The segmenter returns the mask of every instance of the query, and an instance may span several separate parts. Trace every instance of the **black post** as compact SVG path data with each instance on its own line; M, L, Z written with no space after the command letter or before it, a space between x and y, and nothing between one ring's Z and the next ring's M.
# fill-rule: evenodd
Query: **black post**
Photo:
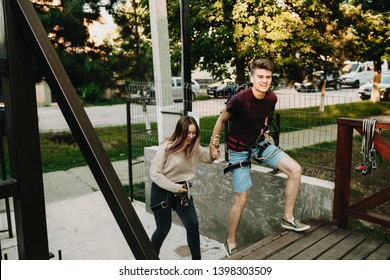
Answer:
M136 259L159 259L144 228L127 195L123 189L123 186L101 143L71 82L52 44L47 38L47 34L30 0L10 0L11 8L20 28L17 32L9 34L24 35L27 41L14 47L29 46L33 50L36 60L42 68L44 74L62 112L92 172L124 236ZM37 118L33 119L25 112L24 114L31 119L20 123L25 129L32 122L38 123ZM19 75L16 85L22 86L25 82L28 75L20 76L24 73L14 73ZM21 95L23 99L22 106L26 101L27 97L36 96L25 90ZM29 138L29 145L24 145L27 150L31 149L31 137L22 137L23 143ZM36 165L28 165L29 169L26 173L37 171L30 168ZM29 198L35 202L31 206L39 205L40 201ZM44 248L39 248L39 251L46 251L46 260L49 252ZM30 161L20 162L27 166ZM34 236L29 236L37 245ZM29 160L29 152L25 157ZM37 212L35 208L29 212ZM32 151L39 151L39 145L37 149ZM34 227L31 231L37 231ZM28 229L25 233L31 233ZM37 228L42 228L38 224ZM17 62L17 56L14 60ZM10 62L10 66L14 64Z
M2 80L3 84L7 134L9 146L10 176L16 183L17 193L14 197L14 206L16 233L19 259L34 260L49 260L49 255L45 205L40 150L38 119L33 65L33 53L26 47L30 44L24 37L15 15L11 10L11 6L17 1L4 1L4 8L6 53L8 60L8 75Z
M127 138L128 162L128 170L129 182L130 196L132 202L133 200L133 185L132 166L132 149L131 130L131 102L129 101L128 100L126 104L127 122Z
M6 167L4 151L4 147L3 138L6 134L5 119L5 112L4 107L0 107L0 157L1 173L1 177L4 182L7 178ZM6 215L8 231L9 238L13 237L11 214L9 198L7 197L3 199L5 199L6 211ZM2 91L1 81L1 77L0 80L0 91Z
M191 72L191 59L190 55L191 49L190 26L189 15L189 7L188 0L181 0L181 6L180 4L181 12L181 28L182 50L182 82L184 94L184 115L188 115L188 111L192 112L192 95Z

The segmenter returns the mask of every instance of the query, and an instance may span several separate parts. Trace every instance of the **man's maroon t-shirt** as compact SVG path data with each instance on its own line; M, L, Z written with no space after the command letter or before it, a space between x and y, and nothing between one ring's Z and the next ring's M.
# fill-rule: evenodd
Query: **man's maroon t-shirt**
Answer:
M230 119L231 122L229 135L235 139L243 142L247 145L253 145L258 137L264 125L266 117L274 110L277 100L276 93L268 91L266 94L264 99L256 99L253 94L251 87L242 91L232 97L226 105L226 110L232 115Z

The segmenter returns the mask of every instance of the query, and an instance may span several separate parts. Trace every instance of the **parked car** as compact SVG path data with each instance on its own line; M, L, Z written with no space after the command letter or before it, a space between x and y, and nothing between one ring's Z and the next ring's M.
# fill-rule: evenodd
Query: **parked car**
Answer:
M132 102L139 103L146 102L144 103L149 104L153 105L156 104L155 90L154 85L147 83L143 84L141 83L135 86L131 90L130 98ZM177 102L178 101L183 101L183 96L184 90L181 81L181 77L172 77L171 80L172 92L173 100ZM200 91L200 85L194 80L192 80L191 85L191 96L193 102Z
M294 83L294 85L295 89L299 92L317 92L321 91L322 86L325 80L324 73L324 71L315 71L310 74L306 76L304 80L300 83L298 82ZM340 90L342 85L341 75L339 71L334 70L329 72L326 77L326 87L328 88L332 87L336 90Z
M231 90L235 88L236 84L231 80L226 80L218 82L209 85L207 88L207 94L213 97L214 98L220 98L218 97L226 98Z
M129 88L130 94L130 101L133 103L137 103L150 105L154 105L156 104L155 91L152 84L146 83L140 83Z
M343 65L340 71L342 75L341 77L343 84L351 86L355 88L359 88L363 84L373 81L374 73L374 65L372 61L362 62L350 61L346 61ZM383 60L382 68L382 72L389 70L388 69L388 65L387 60Z
M172 77L172 88L173 100L176 101L182 101L183 99L183 97L184 87L188 86L189 88L189 85L183 85L182 82L182 78L180 77ZM194 80L192 78L191 83L191 93L192 101L196 100L196 96L198 95L200 89L200 85Z
M235 82L231 80L228 79L223 81L214 83L209 85L207 88L207 94L212 97L217 98L221 97L224 98L228 98L234 91L238 93L240 91L249 87L253 87L251 82L247 82L241 85L239 85ZM280 77L280 73L273 73L273 77L272 82L270 89L275 90L278 86Z
M390 72L386 73L382 73L381 82L378 86L379 91L380 95L380 100L383 101L390 101ZM370 82L359 87L358 93L361 99L363 100L367 100L371 98L371 92L373 84L374 83Z

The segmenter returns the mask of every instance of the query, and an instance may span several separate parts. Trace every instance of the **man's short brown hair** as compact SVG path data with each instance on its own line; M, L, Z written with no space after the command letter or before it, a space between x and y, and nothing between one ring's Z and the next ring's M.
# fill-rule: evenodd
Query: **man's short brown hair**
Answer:
M254 60L251 64L251 75L253 75L254 70L257 69L264 69L268 70L272 72L274 71L274 64L268 59L256 59L258 60Z

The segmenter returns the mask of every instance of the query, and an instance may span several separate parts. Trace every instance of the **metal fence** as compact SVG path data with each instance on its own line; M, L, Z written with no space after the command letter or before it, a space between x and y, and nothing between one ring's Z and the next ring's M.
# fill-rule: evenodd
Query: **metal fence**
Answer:
M283 87L276 90L278 98L276 113L280 115L281 121L280 134L280 146L298 160L304 169L304 174L323 179L334 180L334 164L323 165L324 154L319 152L325 152L328 161L335 163L337 128L336 121L338 117L347 116L352 110L350 105L354 102L361 102L356 89L346 88L339 90L328 90L323 97L320 92L314 93L299 93L292 88ZM129 138L131 142L130 156L132 160L132 176L130 185L134 187L132 191L135 198L143 200L143 187L144 176L150 176L143 172L143 148L158 145L157 109L156 100L155 85L148 83L138 83L134 82L128 84L126 88L129 96L129 115L131 126L129 133ZM207 85L201 85L200 90L195 93L196 98L189 104L182 100L173 100L167 105L160 108L165 116L165 121L174 125L180 115L184 114L186 107L190 106L192 114L199 118L199 124L201 132L201 144L207 147L215 121L226 103L227 97L222 95L215 98L212 93L207 94ZM319 112L321 100L325 106L333 105L339 108L332 114ZM172 91L171 85L161 86L163 95ZM183 86L191 89L191 84Z

